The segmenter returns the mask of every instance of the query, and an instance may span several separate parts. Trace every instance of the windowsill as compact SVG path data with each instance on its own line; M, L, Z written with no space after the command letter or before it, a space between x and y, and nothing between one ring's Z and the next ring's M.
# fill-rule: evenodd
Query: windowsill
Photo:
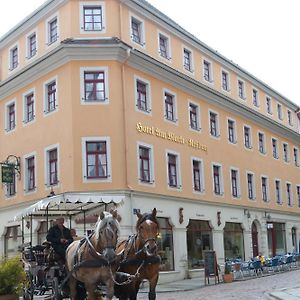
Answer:
M58 106L56 106L56 108L52 110L48 111L44 111L44 115L45 117L51 115L56 112L58 111Z
M5 134L10 134L16 131L16 127L15 127L11 129L5 129Z
M84 105L104 105L109 104L109 100L110 99L106 98L102 100L87 100L83 98L81 100L81 104Z
M33 194L37 192L37 187L33 188L35 189L29 190L24 190L24 193L25 195L29 195Z
M107 177L103 178L88 178L85 176L84 175L83 182L84 183L110 183L112 182L112 178L109 174Z

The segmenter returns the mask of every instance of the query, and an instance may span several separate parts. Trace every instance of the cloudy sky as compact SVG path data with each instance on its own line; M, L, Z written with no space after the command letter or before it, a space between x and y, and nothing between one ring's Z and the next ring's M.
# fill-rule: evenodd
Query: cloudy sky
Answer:
M209 46L237 64L255 76L292 101L300 106L300 41L299 37L300 19L299 15L300 5L300 0L180 0L147 0L153 5L170 17L176 22ZM18 0L17 6L15 1L0 0L0 37L44 2L44 0Z

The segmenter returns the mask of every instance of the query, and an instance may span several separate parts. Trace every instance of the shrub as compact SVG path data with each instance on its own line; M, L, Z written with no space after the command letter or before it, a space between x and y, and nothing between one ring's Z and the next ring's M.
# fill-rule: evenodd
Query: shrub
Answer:
M230 274L231 272L231 262L230 261L226 261L225 264L225 268L224 273L226 274Z
M12 294L16 294L20 295L22 293L23 285L24 282L26 277L22 262L21 262L19 257L13 257L15 258L3 259L0 263L0 295Z

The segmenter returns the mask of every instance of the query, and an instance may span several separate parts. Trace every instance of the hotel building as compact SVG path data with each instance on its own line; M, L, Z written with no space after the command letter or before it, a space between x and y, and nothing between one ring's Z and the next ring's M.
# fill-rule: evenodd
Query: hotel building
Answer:
M0 39L0 152L1 162L21 163L10 182L2 183L0 199L0 255L14 255L22 245L21 230L27 242L30 229L12 218L21 211L52 193L59 197L70 195L77 198L122 197L124 202L117 208L121 216L122 237L126 237L134 231L136 209L145 212L157 208L161 230L158 240L162 260L160 281L167 281L200 275L203 270L203 254L205 250L215 250L219 264L227 258L249 259L260 252L267 256L299 251L300 229L300 163L299 106L203 43L144 0L49 0ZM45 220L37 220L31 229L35 243L41 243L45 236L47 225Z

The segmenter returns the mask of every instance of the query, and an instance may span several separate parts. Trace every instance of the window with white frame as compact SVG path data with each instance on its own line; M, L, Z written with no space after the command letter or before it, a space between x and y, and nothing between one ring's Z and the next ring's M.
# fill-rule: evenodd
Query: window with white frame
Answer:
M198 105L194 103L189 102L189 114L190 128L194 130L200 130L200 109Z
M236 143L236 122L234 120L230 119L228 119L228 139L230 143Z
M50 45L54 43L58 40L58 17L56 16L52 18L50 18L47 22L47 33L48 43L46 44Z
M289 148L287 143L283 143L283 157L285 162L289 162Z
M203 165L202 160L194 158L192 160L193 179L193 190L197 192L203 192L204 188L204 182L203 169Z
M16 125L16 102L14 101L10 101L10 102L6 104L6 117L5 115L6 121L6 131L11 131L15 129Z
M288 124L291 126L293 126L293 123L292 112L288 110L287 112Z
M107 95L106 86L106 77L105 70L85 70L87 71L83 71L84 96L83 101L92 103L93 102L104 102L107 100L106 93Z
M300 207L300 187L299 184L296 188L297 197L298 201L298 207Z
M11 71L17 68L19 64L19 52L17 44L16 46L15 46L9 50L9 70Z
M29 59L35 56L37 52L37 37L36 32L34 32L28 36L27 39L27 57L25 58Z
M271 97L267 96L266 99L266 109L268 114L272 114L272 101Z
M216 137L220 136L219 135L219 127L218 114L214 112L210 111L209 114L210 130L210 135Z
M31 192L35 190L36 188L36 164L35 157L34 155L30 155L25 158L25 182L24 180L25 186L25 191L27 192Z
M87 138L82 138L83 162L83 172L84 182L111 182L111 162L110 137L89 137Z
M85 2L81 4L82 21L81 28L82 30L86 32L98 32L103 30L104 29L103 16L103 4L100 2L91 2L89 5L89 2Z
M213 190L216 195L222 195L223 193L222 174L222 170L220 165L213 164L212 168L213 174Z
M139 160L138 167L139 179L141 183L152 184L154 181L154 176L153 167L154 169L153 162L154 164L153 155L153 150L152 146L143 144L139 144L138 147L138 154Z
M159 42L159 52L160 56L164 58L169 60L171 59L170 50L170 38L166 35L161 33L160 32L158 36Z
M251 129L250 127L246 126L244 126L244 144L247 149L251 149L252 147Z
M248 198L252 200L255 199L255 189L254 174L252 173L247 173L247 184L248 194Z
M179 167L179 158L178 154L172 153L167 153L167 161L168 179L168 183L169 187L178 188L182 187L180 186Z
M259 100L258 91L255 89L253 89L252 92L253 105L257 107L259 106Z
M45 114L52 112L56 110L58 105L57 88L57 81L58 80L54 79L46 83L45 84L45 90L44 109L44 113L47 113Z
M131 37L132 41L142 46L146 45L145 44L144 24L145 23L141 20L132 16L131 19Z
M296 148L293 149L294 162L295 166L299 167L299 150Z
M31 91L23 95L23 110L24 114L23 117L23 121L24 123L28 123L33 121L35 117L35 101L34 90Z
M54 186L58 184L59 182L59 160L58 147L56 146L54 147L50 147L46 149L46 173L47 171L46 178L46 185L49 186Z
M245 85L244 81L240 80L238 80L238 95L240 99L245 100Z
M135 81L136 104L137 109L144 112L149 113L151 112L151 105L150 88L150 84L149 82L145 80L140 78L136 78Z
M278 159L279 157L278 147L278 143L277 139L273 138L272 139L272 150L273 158Z
M280 180L275 180L275 191L276 203L280 205L282 204L281 189L281 185Z
M240 197L240 188L239 173L237 169L232 169L230 170L231 186L231 190L232 196L236 198Z
M278 119L281 120L283 119L282 108L283 107L279 104L277 104L277 111Z
M268 200L268 178L264 176L262 176L261 179L261 183L262 199L265 202L269 201Z
M6 197L11 197L15 196L17 191L16 188L16 173L14 169L12 176L12 182L8 183L7 182L5 186L6 188Z
M170 121L175 122L177 121L176 106L176 99L175 95L168 92L164 92L164 99L165 115L165 119Z
M292 192L291 183L286 183L286 189L287 201L287 205L291 207L292 206L293 206Z
M185 48L183 50L183 63L184 69L190 72L193 72L192 67L192 52L189 50Z
M258 144L259 152L263 154L267 153L266 152L265 141L265 134L261 132L259 132L258 135Z
M212 66L211 62L208 61L204 59L203 62L203 74L204 80L209 81L207 82L211 82L213 81L212 72Z
M229 73L226 71L222 70L221 75L222 85L222 89L225 91L229 92L230 90L230 84Z

